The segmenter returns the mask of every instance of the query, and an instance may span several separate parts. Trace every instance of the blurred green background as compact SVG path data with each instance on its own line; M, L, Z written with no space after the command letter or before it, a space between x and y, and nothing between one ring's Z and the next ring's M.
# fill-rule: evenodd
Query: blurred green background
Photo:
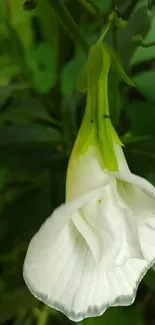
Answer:
M76 91L76 78L85 61L87 54L85 43L78 39L71 28L70 21L59 6L60 0L38 0L38 4L34 1L24 4L24 0L0 0L0 7L0 324L17 325L23 325L67 324L72 323L63 315L45 306L33 297L29 292L22 277L22 266L29 241L41 224L65 198L65 181L68 159L83 116L85 105L85 96ZM147 178L155 185L155 46L147 47L142 47L132 41L132 37L139 34L143 36L145 42L155 41L155 1L115 0L95 0L101 12L96 15L82 5L82 1L74 0L65 0L65 6L86 40L91 45L97 40L104 25L105 20L113 8L117 5L119 14L128 21L127 27L118 33L117 48L126 70L136 84L136 88L129 88L119 79L115 71L111 72L109 84L109 98L112 121L125 145L125 153L130 167L133 172ZM92 325L155 325L155 273L151 269L140 284L135 304L129 307L110 308L103 316L92 319L87 319L79 324ZM106 41L112 44L112 39L110 34Z

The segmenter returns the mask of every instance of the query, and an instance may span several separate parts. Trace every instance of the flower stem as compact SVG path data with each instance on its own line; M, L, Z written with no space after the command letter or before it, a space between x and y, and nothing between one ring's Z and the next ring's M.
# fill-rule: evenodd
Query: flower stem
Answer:
M103 18L99 8L94 0L79 0L80 3L85 7L88 12L98 20L102 22L103 22Z
M56 14L59 21L63 26L68 34L77 45L87 54L88 54L89 49L89 45L83 35L77 24L75 22L64 4L62 0L58 0L56 1L52 1L52 6Z
M40 312L38 323L38 325L46 325L49 313L49 307L46 305L45 304Z
M140 35L136 35L138 36L133 36L132 39L133 42L142 47L146 48L150 47L155 46L155 40L148 42L144 42L142 36Z
M118 50L117 39L117 30L114 23L112 25L112 35L113 47L117 53Z

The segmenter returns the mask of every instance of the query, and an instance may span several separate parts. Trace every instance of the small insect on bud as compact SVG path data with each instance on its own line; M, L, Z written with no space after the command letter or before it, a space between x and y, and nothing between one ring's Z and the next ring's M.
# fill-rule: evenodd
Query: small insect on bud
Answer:
M110 116L106 114L104 114L104 117L105 119L108 118L110 119Z
M38 1L39 0L26 0L23 4L23 9L26 10L30 11L35 9L37 7Z

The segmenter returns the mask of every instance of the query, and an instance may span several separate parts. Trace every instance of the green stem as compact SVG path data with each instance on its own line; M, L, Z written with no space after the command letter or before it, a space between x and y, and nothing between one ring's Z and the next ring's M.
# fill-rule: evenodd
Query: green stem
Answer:
M117 53L117 25L116 27L118 16L116 11L113 11L110 16L111 20L111 25L112 37L113 47Z
M144 42L141 35L139 36L134 36L132 39L134 43L138 43L136 44L142 47L147 48L154 46L155 46L155 40L153 41L148 42Z
M96 3L92 0L79 0L79 1L86 9L91 14L98 20L103 21L102 15L99 8Z
M89 3L92 7L92 9L93 7L96 12L96 14L100 15L100 18L102 16L101 12L95 0L86 0L88 4Z
M85 38L84 38L82 33L78 26L75 22L65 6L62 0L55 0L57 1L52 1L52 6L56 14L59 21L63 26L68 34L77 45L78 45L87 55L90 47Z
M114 22L112 25L112 35L113 47L117 53L118 50L117 39L117 30Z
M49 314L49 307L46 305L45 304L40 312L38 323L38 325L46 325L48 316Z
M102 32L100 37L98 41L101 42L103 41L111 25L111 21L112 22L110 19L109 21L103 30L103 32Z

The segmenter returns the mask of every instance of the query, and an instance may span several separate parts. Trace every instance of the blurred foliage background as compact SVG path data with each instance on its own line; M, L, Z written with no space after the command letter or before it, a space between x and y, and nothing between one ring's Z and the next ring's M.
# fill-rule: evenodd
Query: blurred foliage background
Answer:
M117 49L127 72L136 84L136 88L129 88L120 80L114 71L111 72L109 86L109 98L112 121L125 145L125 153L130 167L133 172L145 177L155 185L155 46L145 47L133 42L132 37L138 35L143 36L144 43L155 41L155 1L115 0L94 0L100 11L95 12L84 6L82 0L64 0L65 10L60 0L30 0L0 0L0 7L0 324L17 325L26 325L65 324L72 323L63 315L43 305L30 294L22 277L22 267L27 247L31 238L40 225L65 198L65 179L68 160L85 109L85 96L76 91L76 78L86 59L88 50L87 43L91 45L97 40L109 14L116 6L120 16L128 21L128 26L117 34ZM103 316L83 321L79 325L125 325L155 325L155 273L151 269L147 274L139 287L136 302L130 307L110 308ZM107 40L112 46L112 38L109 33ZM79 38L79 29L81 33Z

